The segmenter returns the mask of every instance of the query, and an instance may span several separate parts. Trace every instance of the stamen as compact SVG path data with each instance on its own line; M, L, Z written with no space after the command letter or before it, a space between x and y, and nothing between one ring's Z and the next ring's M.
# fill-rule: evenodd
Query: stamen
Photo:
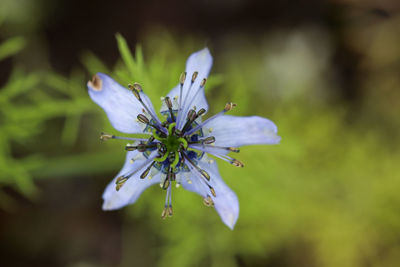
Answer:
M121 176L117 178L115 184L116 182L116 191L119 191L120 189L125 183L129 178L124 176Z
M190 163L201 175L201 177L205 178L208 181L210 181L210 175L204 170L199 167L187 156L185 152L180 153L187 159Z
M125 150L128 151L133 151L137 149L140 152L144 152L148 149L157 147L157 144L147 144L141 143L137 145L132 144L128 144L125 146Z
M202 88L205 86L207 79L205 78L201 81L200 86Z
M136 146L132 144L128 144L125 146L125 150L128 151L133 151L137 149L137 146Z
M186 106L186 103L192 87L198 75L198 73L199 72L195 71L192 76L192 78L190 86L187 91L186 95L182 105L181 104L181 108ZM181 109L180 110L178 113L177 123L178 127L177 128L181 129L180 127L183 119L182 116L186 113L186 109L183 110L183 113ZM197 94L197 91L192 98L191 102L193 99ZM181 94L183 93L182 91ZM189 104L188 106L190 106Z
M244 167L244 164L242 162L238 160L233 158L226 155L219 155L213 154L214 156L223 160L237 167Z
M182 130L182 132L183 134L186 130L192 123L196 118L196 114L197 115L194 109L190 109L187 115L187 120Z
M145 161L145 162L133 171L130 173L126 175L123 175L124 177L129 178L131 177L139 171L141 170L148 164L154 160L155 160L155 158L157 154L153 152Z
M204 114L206 111L204 108L202 108L197 112L196 119Z
M199 170L203 177L205 177L209 182L210 180L210 176L205 170L201 169L199 169Z
M186 72L182 72L180 76L179 82L180 80L180 85L183 85L186 79L186 75L187 73Z
M203 127L208 123L221 115L222 115L227 112L233 109L233 107L237 107L235 106L237 105L231 102L229 103L227 103L222 111L209 118L202 123L198 125L194 128L187 132L185 135L190 135L197 131L198 130Z
M171 117L172 120L175 121L175 117L173 113L172 107L173 107L172 103L169 97L168 96L164 99L167 106L169 110Z
M133 141L146 141L146 139L142 138L137 138L125 137L117 136L110 134L101 132L100 138L102 141L106 141L112 139L128 140Z
M226 104L224 110L226 112L232 110L235 106L236 108L236 104L231 102L227 103Z
M162 219L165 219L167 216L172 217L173 213L172 206L172 191L171 187L168 187L168 189L166 193L165 203L164 208L161 215Z
M138 83L136 81L133 85L134 88L139 92L143 92L142 86Z
M168 189L168 188L170 184L170 183L168 175L167 176L167 177L164 181L162 188L165 190Z
M180 77L180 88L179 103L179 107L178 112L180 113L182 105L182 97L183 85L186 79L186 72L182 72L181 76Z
M155 161L153 161L150 165L140 176L141 179L144 179L149 173L151 169L155 163Z
M198 75L198 73L199 72L195 71L192 76L192 79L191 81L193 84L196 79Z
M232 159L231 162L231 164L237 167L244 167L244 164L238 160L234 159Z
M168 207L169 206L165 205L161 215L161 218L164 219L166 218L168 211Z
M240 152L240 149L235 147L225 147L212 145L204 144L199 144L200 139L198 142L191 142L189 147L195 149L212 154L220 154L224 153L222 150L238 153Z
M156 125L155 125L151 123L150 122L146 116L142 114L138 114L137 118L139 122L143 123L152 127L160 132L162 136L167 136L165 135L166 133L162 130L165 128L161 128ZM163 127L162 124L161 127Z
M216 193L214 189L214 188L209 185L209 187L211 194L215 197L216 197Z
M169 201L168 216L171 217L172 217L173 213L172 206L172 188L170 185L169 189L170 193L169 191Z
M211 197L209 196L207 196L207 197L203 199L204 206L205 205L208 207L213 207L214 205L214 203Z
M113 137L113 135L105 133L102 132L100 136L100 138L102 141L106 141L112 139Z
M149 119L144 115L142 114L138 114L137 118L139 121L140 122L146 124L146 125L150 123Z
M183 105L188 107L183 111L183 115L184 114L187 112L187 108L190 108L191 105L200 91L203 89L206 83L206 78L204 78L201 82L199 87L196 92L192 96L188 105ZM206 111L205 109L201 109L202 111L202 112L199 116L205 113ZM185 104L188 96L188 93L185 98L184 104ZM197 77L197 74L193 73L195 74L192 75ZM190 87L191 88L193 84L193 80ZM179 119L179 123L181 120L182 119ZM180 117L182 116L177 116ZM182 113L181 111L180 113Z
M211 144L215 142L216 140L214 136L211 136L206 138L202 140L201 139L202 144Z
M172 217L173 213L172 206L171 203L168 208L168 216L171 217Z
M134 85L128 85L128 88L132 91L135 96L145 109L155 122L160 126L161 126L161 124L159 120L155 114L153 114L144 102L140 94L142 92L143 92L141 85L137 83L134 83ZM166 130L165 129L160 132L165 132Z
M193 121L196 115L196 113L194 109L193 109L189 110L189 111L187 115L187 121Z

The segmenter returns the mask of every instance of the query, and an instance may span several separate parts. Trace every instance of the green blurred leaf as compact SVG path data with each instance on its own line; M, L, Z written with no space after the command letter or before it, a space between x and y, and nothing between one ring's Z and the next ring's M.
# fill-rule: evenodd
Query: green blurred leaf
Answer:
M17 36L18 37L13 37L7 40L0 44L0 60L2 60L7 57L13 56L14 55L21 51L25 46L26 44L25 40L23 37L19 37Z

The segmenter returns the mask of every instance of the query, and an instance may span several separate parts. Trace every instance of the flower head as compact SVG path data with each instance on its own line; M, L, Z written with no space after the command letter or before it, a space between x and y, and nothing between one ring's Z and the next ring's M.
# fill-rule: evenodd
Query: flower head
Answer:
M147 134L147 138L123 137L107 134L101 134L101 140L114 139L122 139L131 141L125 148L127 152L126 161L121 171L107 187L103 195L103 210L109 210L118 209L126 205L134 203L143 191L148 187L157 183L167 192L162 217L172 216L172 184L179 186L201 195L206 206L213 206L219 214L223 222L232 229L237 221L239 210L238 200L234 192L225 184L220 175L215 160L206 154L210 154L237 167L244 167L243 163L227 154L231 152L238 153L240 146L255 144L275 144L280 141L275 124L267 119L255 116L249 117L240 117L224 115L237 105L228 102L220 112L203 121L201 117L206 114L208 107L204 92L207 77L212 65L212 57L210 51L206 48L191 55L187 60L185 72L181 74L178 85L170 91L166 97L162 98L163 104L160 112L165 118L162 122L157 115L150 100L143 91L141 85L135 83L126 89L104 74L98 73L88 82L89 94L93 100L105 111L113 127L120 132L131 134Z

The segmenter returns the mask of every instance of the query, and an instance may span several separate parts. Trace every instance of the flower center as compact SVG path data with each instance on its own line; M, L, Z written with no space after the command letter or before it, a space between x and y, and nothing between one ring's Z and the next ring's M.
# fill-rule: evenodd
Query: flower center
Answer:
M166 139L165 143L164 143L167 149L167 151L173 152L177 152L180 146L185 144L179 139L183 139L171 134L166 138Z

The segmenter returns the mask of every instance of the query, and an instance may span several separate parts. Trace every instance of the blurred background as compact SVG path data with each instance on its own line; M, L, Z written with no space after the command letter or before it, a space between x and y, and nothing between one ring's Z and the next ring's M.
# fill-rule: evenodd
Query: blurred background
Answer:
M325 267L400 266L400 141L400 4L397 0L266 1L247 0L197 1L156 1L0 0L0 266L175 266L320 266ZM174 191L174 216L165 220L160 219L165 194L156 186L144 192L136 204L115 212L103 212L101 196L105 187L118 172L125 158L124 142L101 142L98 135L103 131L115 133L102 110L87 95L86 82L95 72L105 72L124 85L136 81L141 83L157 109L161 106L160 98L176 85L189 55L205 46L209 47L214 57L214 65L206 90L212 114L218 111L229 101L238 103L232 115L257 115L269 118L277 124L282 141L280 145L243 147L238 157L247 166L238 169L222 161L217 162L224 180L237 194L240 201L240 217L233 232L224 225L214 210L203 205L201 197L181 189Z

